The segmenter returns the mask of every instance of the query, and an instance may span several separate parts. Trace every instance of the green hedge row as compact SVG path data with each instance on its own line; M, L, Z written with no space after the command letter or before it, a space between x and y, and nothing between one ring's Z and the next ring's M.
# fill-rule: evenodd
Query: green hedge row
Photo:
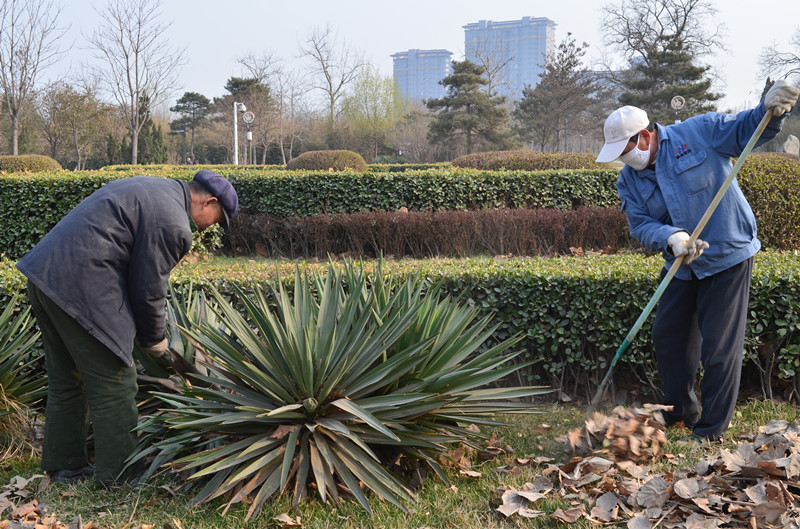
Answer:
M314 215L399 210L403 208L414 211L464 210L484 208L551 208L568 209L581 206L620 207L615 185L618 172L613 170L508 171L484 171L471 169L441 168L378 173L368 172L289 171L285 170L241 168L224 169L213 167L232 180L238 192L242 211L251 214L266 214L278 217L302 217ZM190 180L199 166L121 166L105 170L73 173L64 171L31 175L0 175L0 252L14 258L21 256L68 211L95 189L110 179L142 174ZM750 201L759 222L759 236L767 249L800 249L800 162L795 158L770 155L750 155L739 176L740 186Z
M749 156L743 165L737 178L740 186L754 211L757 220L760 239L769 247L775 249L800 249L800 158L791 155L772 153L754 153Z
M600 164L595 161L596 156L590 153L544 152L525 150L515 150L511 151L489 151L462 155L451 162L454 167L471 168L485 170L515 170L534 171L564 169L610 169L609 164Z
M592 205L603 207L619 204L614 185L617 174L611 171L496 172L448 169L383 173L318 172L245 170L223 174L230 178L237 190L242 212L268 214L279 217L300 217L313 215L375 211L395 211L403 207L416 211L461 210L480 208L569 208ZM0 177L0 252L11 258L20 258L61 218L82 200L108 181L136 174L191 179L195 171L184 166L173 168L140 167L138 172L108 170L71 173L64 171L29 176L11 175Z
M440 169L434 170L407 171L402 173L290 172L234 176L233 180L244 211L252 213L264 213L282 217L375 211L395 211L403 207L414 211L461 210L483 208L552 208L569 209L574 207L591 205L605 207L619 204L615 185L617 173L613 171L549 171L545 172L499 171L482 171L466 169Z
M485 259L445 259L386 261L385 272L399 278L417 275L422 281L441 284L446 291L479 308L483 314L493 313L497 328L493 339L501 340L517 333L523 333L524 360L535 359L540 361L520 374L523 383L547 384L584 400L591 397L599 381L606 373L609 361L655 291L662 262L661 258L628 255L546 258ZM770 394L774 386L789 382L800 370L800 256L791 253L763 252L756 256L751 293L750 314L747 331L746 374L757 373L761 376L745 376L745 383L754 384L765 394ZM275 281L277 271L286 283L291 282L294 267L323 267L325 263L258 261L214 259L204 262L183 265L173 271L172 284L184 292L192 285L204 287L211 285L232 295L232 284L247 285ZM652 314L615 369L616 388L631 386L637 391L657 392L660 385L650 343ZM13 261L0 261L0 297L22 283L22 277L13 267ZM374 262L364 262L365 266L374 266Z

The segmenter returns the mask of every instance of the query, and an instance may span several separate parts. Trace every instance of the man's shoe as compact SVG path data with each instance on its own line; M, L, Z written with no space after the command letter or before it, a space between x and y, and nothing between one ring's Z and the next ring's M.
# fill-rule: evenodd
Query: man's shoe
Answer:
M53 472L50 475L51 482L57 483L72 484L76 483L94 476L95 468L93 465L86 465L76 469L64 469Z
M681 439L677 441L677 445L690 445L713 444L721 444L724 440L722 436L716 437L708 437L692 433L692 434Z

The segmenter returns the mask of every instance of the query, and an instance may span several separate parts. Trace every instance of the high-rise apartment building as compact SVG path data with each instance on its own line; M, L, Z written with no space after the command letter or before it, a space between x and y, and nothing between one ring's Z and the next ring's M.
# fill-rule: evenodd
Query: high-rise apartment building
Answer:
M512 100L521 99L523 88L527 85L534 87L538 84L547 55L553 50L556 23L548 18L524 17L520 20L506 21L483 20L463 26L465 33L465 58L477 64L497 68L504 64L499 72L492 72L492 82L495 86L498 95L503 95Z
M410 100L420 102L427 99L443 97L447 90L438 82L453 72L451 62L452 52L444 49L427 50L411 49L404 52L399 52L392 55L394 77L402 94Z

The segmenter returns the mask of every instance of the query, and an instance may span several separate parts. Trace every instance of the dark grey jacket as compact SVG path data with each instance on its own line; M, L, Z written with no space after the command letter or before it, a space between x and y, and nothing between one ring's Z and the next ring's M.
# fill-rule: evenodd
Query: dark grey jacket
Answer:
M165 307L169 273L192 246L190 219L191 196L187 182L142 176L112 181L83 201L68 214L26 255L17 264L17 268L48 297L127 364L131 365L134 336L142 346L154 345L165 337L166 312Z

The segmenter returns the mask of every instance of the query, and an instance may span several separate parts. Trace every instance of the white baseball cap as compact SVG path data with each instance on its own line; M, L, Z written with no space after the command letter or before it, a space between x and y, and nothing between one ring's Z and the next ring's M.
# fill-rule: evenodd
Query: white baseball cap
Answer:
M633 106L623 106L610 114L606 120L604 126L604 135L605 143L598 156L595 162L610 162L617 159L622 153L630 139L633 136L649 125L649 120L645 111Z

